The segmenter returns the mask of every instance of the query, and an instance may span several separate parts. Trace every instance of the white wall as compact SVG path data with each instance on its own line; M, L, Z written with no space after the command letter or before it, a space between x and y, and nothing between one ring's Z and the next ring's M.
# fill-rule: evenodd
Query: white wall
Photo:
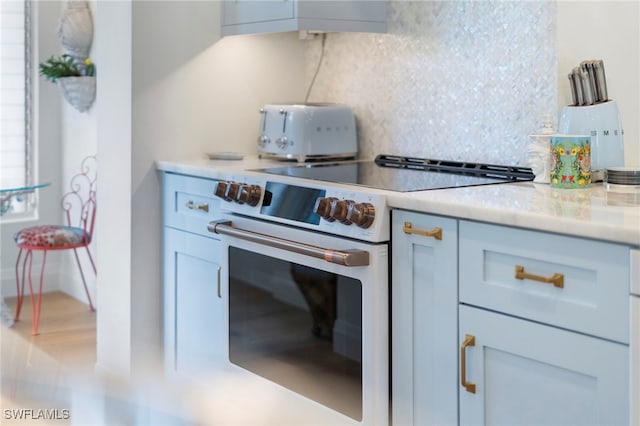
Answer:
M89 110L81 113L64 100L61 105L62 114L61 157L62 176L61 181L61 195L72 190L70 184L73 177L81 171L80 167L84 157L97 154L97 99ZM71 251L60 252L61 259L59 276L60 284L60 290L86 304L88 303L75 257ZM86 282L93 302L97 298L96 278L89 260L84 249L77 251L83 269ZM99 244L97 236L94 236L90 249L94 260ZM98 174L98 188L100 188L100 178ZM80 226L76 222L73 226Z
M98 145L101 179L99 226L98 364L100 368L119 374L144 372L161 360L161 290L160 187L155 165L156 159L183 159L204 156L205 152L223 150L254 152L256 129L246 124L257 119L259 106L274 100L300 98L302 91L302 47L295 34L280 34L261 37L230 38L219 41L219 11L217 2L157 1L123 2L99 2L97 8L97 63L101 65L98 88ZM117 22L118 32L112 31Z
M96 98L91 107L86 112L79 112L67 102L62 100L61 154L62 158L62 194L71 190L70 184L73 177L80 172L80 166L83 159L88 156L97 154L97 106L100 100ZM65 252L61 262L60 277L60 289L83 303L88 303L82 281L75 258L71 252ZM93 303L97 299L96 278L85 250L80 250L78 254ZM94 236L90 249L95 262L99 238ZM90 0L89 5L94 16L96 7L95 0ZM89 57L93 57L96 52L95 44L93 45ZM101 64L96 63L97 72L100 73ZM55 53L62 51L59 42ZM98 174L98 188L100 188L100 178ZM61 9L65 3L61 1Z
M132 239L131 218L131 145L131 66L132 60L131 37L131 1L97 2L95 15L96 31L94 40L95 60L99 66L97 87L98 153L99 160L100 186L97 196L98 212L96 234L100 241L100 248L97 253L98 281L97 316L97 368L117 374L128 374L130 370L131 344L131 306L131 243Z

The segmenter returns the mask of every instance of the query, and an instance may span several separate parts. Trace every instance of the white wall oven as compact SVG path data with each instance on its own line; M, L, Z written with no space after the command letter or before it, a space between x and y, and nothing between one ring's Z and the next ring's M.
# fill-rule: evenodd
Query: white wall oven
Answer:
M325 189L317 185L294 185L242 176L238 181L223 181L218 184L215 194L232 203L223 203L222 208L227 210L221 220L209 223L209 230L219 235L223 244L221 264L228 268L228 352L230 369L271 383L279 392L285 388L291 405L306 400L323 409L327 423L384 425L388 423L389 398L388 373L388 213L383 198L374 195ZM283 421L287 422L287 412L281 412ZM376 217L376 205L381 213Z

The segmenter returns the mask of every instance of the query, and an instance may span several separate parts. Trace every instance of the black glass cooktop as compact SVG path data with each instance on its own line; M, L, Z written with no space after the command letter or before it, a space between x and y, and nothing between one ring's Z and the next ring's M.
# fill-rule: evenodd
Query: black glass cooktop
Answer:
M379 189L404 192L461 187L502 183L525 180L532 180L534 176L529 169L514 167L464 163L447 161L416 159L388 156L378 156L375 161L359 161L332 163L317 163L298 165L292 165L256 170L275 175L296 177L321 181L356 185Z

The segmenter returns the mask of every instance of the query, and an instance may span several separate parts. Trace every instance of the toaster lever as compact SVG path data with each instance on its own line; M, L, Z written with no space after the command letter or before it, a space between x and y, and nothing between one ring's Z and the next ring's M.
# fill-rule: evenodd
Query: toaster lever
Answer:
M286 125L288 113L286 110L282 109L279 111L281 112L279 113L283 115L283 128L282 130L283 134L286 133Z
M288 139L286 135L286 128L288 113L289 112L281 108L280 112L283 116L282 136L276 140L276 144L280 149L284 151L287 147L289 143Z
M258 138L258 146L262 148L264 148L270 143L270 139L266 134L266 127L267 111L263 108L262 107L259 111L262 117L262 133Z
M262 131L265 132L266 128L266 121L267 111L263 108L262 107L259 111L262 116Z

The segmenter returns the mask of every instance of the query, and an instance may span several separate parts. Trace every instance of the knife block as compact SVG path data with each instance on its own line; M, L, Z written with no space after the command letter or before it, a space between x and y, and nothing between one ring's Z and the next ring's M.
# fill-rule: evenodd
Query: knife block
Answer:
M586 135L591 136L591 169L596 178L602 178L601 173L606 167L624 166L624 154L623 131L621 120L616 101L611 100L598 104L582 106L565 106L560 117L558 131L563 134Z

